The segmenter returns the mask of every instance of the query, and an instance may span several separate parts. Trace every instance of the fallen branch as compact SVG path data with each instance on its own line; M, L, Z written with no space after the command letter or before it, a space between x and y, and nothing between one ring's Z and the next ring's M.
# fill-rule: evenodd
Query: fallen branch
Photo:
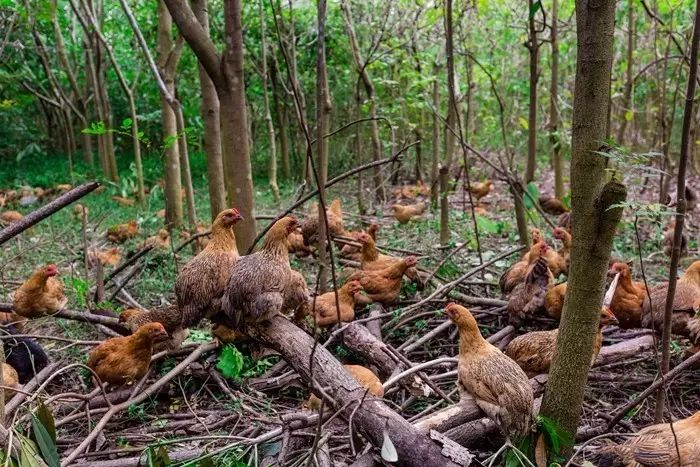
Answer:
M106 284L112 280L117 275L127 267L132 264L133 264L146 254L151 251L154 247L153 245L148 245L143 248L130 257L128 259L118 266L105 278L104 283Z
M100 186L99 182L90 182L79 186L59 196L55 199L38 209L26 215L20 220L13 222L0 231L0 245L1 245L22 232L38 223L63 208L88 194Z
M325 348L318 346L314 349L314 339L284 317L277 315L271 320L248 329L248 334L280 352L287 362L307 381L311 381L312 369L310 365L313 361L313 379L320 387L329 388L328 392L335 402L335 408L347 419L353 413L353 422L375 447L382 447L385 431L397 450L400 465L420 467L438 466L453 467L457 465L442 455L441 448L426 436L422 435L410 424L376 397L365 395L366 391L359 384Z

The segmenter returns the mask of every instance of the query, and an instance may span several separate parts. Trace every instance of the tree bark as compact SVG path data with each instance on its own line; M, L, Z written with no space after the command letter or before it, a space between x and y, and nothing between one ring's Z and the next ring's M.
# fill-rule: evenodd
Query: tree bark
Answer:
M573 242L572 258L567 293L547 390L543 402L541 413L555 421L572 439L576 432L599 319L612 243L623 209L611 207L627 199L625 187L614 181L605 183L606 158L596 153L607 148L601 146L606 133L610 81L613 52L615 0L594 1L588 0L576 0L577 47L577 63L574 95L571 174ZM573 446L567 446L563 449L568 452Z
M691 43L690 63L681 137L680 158L678 166L675 224L667 295L665 306L664 320L661 345L662 349L661 373L662 377L670 370L670 346L673 305L677 280L677 271L681 254L682 238L686 208L685 190L686 186L686 173L688 164L691 126L693 118L693 106L695 97L698 62L698 52L700 41L700 0L696 0L696 7L693 32ZM657 394L655 419L658 424L663 418L665 399L665 389L662 385Z
M181 173L178 145L177 121L175 112L162 91L160 97L162 117L162 140L165 145L164 154L164 162L166 213L166 224L170 227L178 227L182 224L183 215ZM168 73L167 69L172 63L171 51L175 48L172 38L172 18L163 1L159 0L158 5L158 26L157 30L158 50L157 64L162 78L169 93L174 96L175 92L174 73Z
M200 111L204 126L204 149L207 159L207 173L210 213L212 221L218 213L226 209L226 191L224 179L220 127L220 113L219 100L213 82L200 62L198 69L202 99L200 106ZM192 0L191 3L194 14L208 37L209 34L208 0Z
M181 171L181 182L184 188L185 197L187 208L187 214L190 230L192 234L196 233L197 224L197 220L192 180L190 167L188 145L183 112L182 107L178 101L174 106L172 102L170 104L175 113L178 137L178 148L179 160Z
M537 97L538 69L538 54L539 46L535 21L535 14L533 11L533 0L528 0L529 11L528 30L528 42L527 46L530 58L529 63L529 104L528 127L528 151L525 180L526 184L535 180L537 141Z
M448 195L449 171L447 166L442 166L439 171L440 185L440 244L445 247L449 242L450 238L449 225L449 212Z
M326 0L317 0L317 38L316 97L317 141L316 145L317 151L316 157L319 197L321 201L318 205L318 242L319 276L318 281L320 293L324 293L326 289L328 265L328 255L326 245L332 248L332 243L328 241L330 234L327 230L327 226L324 220L325 214L324 209L326 205L325 188L327 179L328 159L328 140L325 136L329 131L331 104L328 86L325 37Z
M551 12L551 33L550 38L552 51L551 64L550 103L550 110L549 114L550 124L550 139L552 160L555 182L555 197L561 201L565 195L563 176L563 162L561 152L561 139L558 131L559 125L558 96L559 53L558 38L558 0L553 0Z
M272 83L273 95L273 104L278 128L280 155L283 180L288 181L292 179L289 151L289 145L287 131L288 125L287 110L285 105L281 103L280 92L278 85L278 81L279 77L277 71L277 67L273 56L272 63L270 67L270 79Z
M441 123L438 115L439 109L439 82L437 79L433 79L432 86L432 103L434 109L432 127L432 150L431 173L431 203L434 207L437 206L439 182L439 143L440 127Z
M269 101L268 90L267 57L265 30L265 18L263 4L263 0L259 0L259 14L261 22L261 75L263 94L263 98L264 116L268 132L269 150L268 182L276 202L280 202L280 193L277 181L277 159L276 136L271 114Z
M622 109L622 119L618 131L616 141L619 145L623 145L625 133L628 121L628 111L631 115L629 121L633 121L634 115L632 107L633 75L633 61L634 39L635 30L634 23L634 0L628 0L627 4L628 22L626 61L626 74Z

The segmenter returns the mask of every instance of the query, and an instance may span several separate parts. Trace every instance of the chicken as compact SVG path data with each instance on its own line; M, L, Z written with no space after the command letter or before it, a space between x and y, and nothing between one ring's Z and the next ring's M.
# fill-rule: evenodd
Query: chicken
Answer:
M101 250L94 250L96 249L89 250L88 255L91 262L98 261L104 266L116 266L121 260L122 255L119 247L114 247L109 249Z
M621 262L614 262L609 272L610 277L619 274L617 286L614 293L610 307L618 320L620 328L637 328L641 327L642 306L646 296L646 290L643 283L632 281L631 272L629 264Z
M135 204L135 200L133 199L120 196L112 196L111 199L119 204L123 206L132 206Z
M672 252L673 246L674 232L676 223L675 219L671 219L663 233L663 240L664 254L670 257ZM687 248L688 242L686 235L682 232L681 239L681 257L687 256L688 252Z
M166 215L166 211L165 209L161 209L156 212L156 217L162 219L164 219Z
M288 235L298 227L296 218L289 216L278 220L266 234L260 251L240 258L230 270L230 278L224 292L222 302L222 310L235 327L242 323L249 324L268 320L277 314L289 310L289 285L294 277L289 261L288 246Z
M686 208L686 212L690 212L694 210L697 204L697 196L693 190L690 187L686 186L685 189Z
M549 196L541 195L538 200L541 207L544 212L548 214L558 216L563 214L569 211L559 199Z
M561 319L567 287L567 283L565 281L564 283L558 284L547 291L544 301L544 306L546 311L549 316L557 320Z
M422 216L427 206L425 202L421 202L416 204L411 205L407 205L393 204L392 209L393 215L397 221L401 224L405 224L409 222L413 218Z
M397 187L392 190L393 195L398 199L404 198L407 199L415 199L419 196L424 196L426 197L430 195L430 188L424 184L422 180L418 180L415 185L404 185Z
M2 329L4 333L13 336L3 339L6 363L10 365L17 371L20 383L25 384L30 380L47 365L49 361L49 357L37 341L28 337L15 337L22 333L13 325L5 325Z
M162 324L169 337L167 341L160 342L154 345L154 351L158 352L164 350L178 350L188 335L188 330L182 327L182 315L176 306L172 305L166 307L156 308L146 311L134 308L127 309L121 312L119 316L119 322L125 325L132 333L137 331L143 325L154 322Z
M9 210L7 211L3 211L0 215L0 223L7 225L20 220L24 217L22 214L16 211Z
M686 467L697 467L700 463L700 444L697 440L700 435L700 411L687 418L673 422L673 430L669 424L665 423L652 425L639 430L636 437L630 438L622 444L610 447L604 448L602 458L598 463L599 467L622 466L629 467L665 467L669 466ZM679 463L678 452L681 458Z
M289 253L295 254L298 257L306 257L312 254L312 251L310 247L304 243L304 238L299 228L294 231L290 233L288 238L289 242L289 247L288 249Z
M62 194L70 190L74 187L70 184L58 184L54 187L53 191L59 194Z
M361 246L346 244L341 247L340 256L354 261L361 261ZM348 236L359 242L359 238L360 234L364 233L368 234L376 243L376 234L379 228L378 223L373 223L364 231L347 232L347 236Z
M13 367L6 363L2 363L2 384L4 387L4 397L5 401L9 401L10 398L15 394L15 390L11 388L17 388L19 385L19 377L17 371Z
M553 237L562 242L562 247L557 252L558 256L562 258L563 261L560 273L561 272L568 274L571 258L572 238L570 233L564 228L558 227L553 230ZM553 275L557 276L554 270ZM552 261L551 260L548 256L548 261Z
M234 329L222 323L213 323L211 330L212 335L222 343L239 343L248 341L250 338L237 329Z
M137 221L131 221L124 224L120 224L109 228L107 234L107 239L115 243L122 243L129 239L134 237L138 235L139 231Z
M415 267L417 263L417 259L413 256L409 256L384 269L370 271L360 270L355 272L349 276L348 281L359 281L367 296L371 301L386 304L394 302L400 294L402 278L409 268Z
M449 303L446 308L446 314L459 330L458 388L461 395L468 394L474 398L476 403L512 442L527 435L533 422L533 391L526 374L515 362L482 337L476 321L468 309L454 303Z
M293 270L292 269L290 278L285 288L283 296L284 304L283 309L285 314L295 316L302 314L308 314L310 309L309 307L310 295L306 281L303 275L297 271Z
M505 350L505 354L512 359L531 377L539 374L548 372L554 355L558 334L558 329L531 332L517 337L510 342ZM591 364L595 362L602 345L602 328L607 325L612 324L617 324L617 320L608 307L602 307L598 331L594 342L593 353Z
M39 317L56 312L64 308L68 301L63 292L63 284L55 277L58 273L56 266L52 263L35 271L29 279L25 282L15 291L13 299L13 309L19 315L30 319Z
M316 244L318 241L318 230L319 222L324 220L319 218L319 213L318 204L313 204L308 215L302 222L300 226L303 237L306 245ZM328 223L328 230L331 235L343 235L345 231L342 208L341 204L339 199L335 199L326 210L326 216Z
M382 254L377 250L375 240L367 233L360 233L357 237L358 242L361 244L361 260L360 258L361 269L369 271L384 269L400 262L402 258Z
M470 191L476 198L477 204L479 204L482 198L486 196L492 191L493 187L493 182L488 179L483 182L470 183Z
M220 302L234 265L240 259L233 230L233 226L243 218L237 209L233 208L219 212L212 225L212 238L204 249L184 266L176 279L175 290L178 306L182 315L182 326L186 328L195 325L205 316L210 317L218 312L220 308Z
M536 313L544 307L545 303L545 296L548 290L552 287L554 282L552 275L547 266L547 261L544 255L547 248L546 244L542 243L540 249L542 256L533 263L529 268L525 281L517 285L513 290L508 301L509 323L515 326L519 326L528 318Z
M336 305L335 291L331 291L321 295L312 300L316 325L320 327L325 327L339 322L338 319L338 309ZM354 309L357 302L355 296L357 294L362 293L363 289L358 281L349 281L338 289L338 297L340 322L349 322L353 321L355 316Z
M165 229L160 229L157 235L149 237L145 240L144 245L151 245L155 248L160 249L170 249L170 236L169 232Z
M519 261L510 266L501 276L499 280L499 285L503 294L510 294L516 286L524 281L532 265L539 259L543 251L547 252L548 248L544 242L541 241L532 245L528 253Z
M129 336L110 338L92 350L89 355L87 366L93 370L99 378L101 383L107 383L117 386L136 382L147 374L155 343L162 342L168 339L169 337L163 325L157 322L150 322L137 329L135 333Z
M34 197L35 195L39 200L43 199L46 194L46 190L43 189L45 188L39 187L35 187L33 190Z
M381 381L375 373L365 367L358 365L343 365L350 375L355 378L360 385L367 389L369 394L381 398L384 394L384 390ZM310 410L320 411L322 404L322 400L312 393L308 401L303 405Z
M567 258L563 255L551 248L548 248L545 256L548 261L548 265L552 273L555 278L559 277L562 273L568 273L568 265ZM561 240L563 244L568 244L568 248L565 246L562 247L561 251L568 255L571 245L571 236L564 230L554 232L555 238ZM539 229L533 228L531 231L531 241L533 245L542 242L546 243L544 237ZM523 256L523 260L529 260L530 256L530 251Z
M557 227L561 227L565 229L570 234L572 233L571 216L572 215L568 212L561 214L558 218L557 223Z
M73 215L76 220L81 221L82 221L83 217L87 218L87 217L89 213L89 210L85 205L78 203L73 207Z
M677 281L675 294L673 302L672 327L672 333L678 335L689 336L688 321L696 315L693 306L700 296L700 261L694 261L686 270L682 277ZM649 293L651 300L645 296L642 308L642 326L646 328L654 328L658 333L662 330L668 284L664 283L652 287Z

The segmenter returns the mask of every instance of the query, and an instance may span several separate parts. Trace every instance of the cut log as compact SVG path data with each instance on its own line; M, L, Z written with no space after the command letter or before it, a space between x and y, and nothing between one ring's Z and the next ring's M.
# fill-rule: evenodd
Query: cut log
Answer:
M260 323L248 329L248 335L277 350L302 377L305 381L314 383L325 390L333 400L328 402L348 420L353 413L352 423L375 447L381 448L385 430L396 448L399 458L398 465L421 467L454 467L458 465L442 455L440 446L418 431L409 423L380 400L369 394L365 390L326 349L320 346L314 346L313 338L285 318L279 315L267 322Z

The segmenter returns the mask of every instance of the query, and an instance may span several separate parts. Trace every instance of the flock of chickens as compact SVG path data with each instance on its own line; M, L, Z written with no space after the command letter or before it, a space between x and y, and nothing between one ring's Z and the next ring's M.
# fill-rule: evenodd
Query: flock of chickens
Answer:
M375 245L379 226L371 223L366 230L346 231L340 201L335 199L326 211L328 230L339 247L341 257L359 263L359 268L347 272L345 283L336 290L312 297L303 276L290 265L289 253L307 257L317 248L319 223L317 206L300 222L290 215L277 220L264 237L260 250L242 257L237 250L233 226L243 218L236 208L219 212L211 227L211 236L202 250L181 269L174 286L177 304L147 310L127 309L118 318L133 334L108 339L91 351L87 364L98 382L117 387L137 381L147 375L153 351L177 349L187 336L188 330L206 318L212 322L212 334L225 343L246 340L246 328L281 314L312 330L354 320L356 306L375 302L389 305L399 298L403 277L420 282L416 256L398 257L381 254ZM504 353L484 339L470 310L451 302L444 311L459 330L458 386L461 393L469 394L509 440L516 440L528 435L535 424L533 391L528 378L549 371L556 343L558 330L534 331L511 340ZM551 236L562 243L558 251L551 247L540 230L533 228L531 249L504 273L499 282L503 294L508 297L508 319L516 328L532 322L537 315L547 315L557 320L561 317L567 282L554 283L568 273L572 245L570 217L561 203L553 198L538 201L547 212L562 214ZM656 284L647 291L643 283L633 281L629 264L611 260L610 276L614 278L602 309L599 330L593 354L595 361L602 344L602 327L613 324L623 328L661 328L667 285ZM0 316L7 332L20 335L27 320L47 316L64 308L67 302L55 265L48 265L39 269L13 293L13 311ZM668 424L647 428L645 434L609 451L624 465L675 465L677 454L668 447ZM700 305L700 260L688 267L678 283L674 303L673 334L690 338L696 352L700 333L700 319L694 317ZM6 388L25 382L44 366L49 359L36 342L18 336L9 350L3 373ZM375 397L383 397L381 381L371 370L355 364L345 367ZM402 224L422 215L426 203L392 205L393 216ZM121 242L139 233L135 222L112 227L106 235L112 242ZM397 188L396 198L412 200L429 194L429 188L421 184ZM682 454L695 455L692 465L700 465L700 448L692 444L695 436L678 436ZM698 414L674 425L677 432L686 427L700 434ZM478 202L492 190L491 181L471 186ZM148 240L156 247L167 247L171 243L166 230ZM322 402L313 394L305 406L318 409ZM75 216L87 216L87 207L76 205ZM654 463L648 460L660 455L670 462Z

